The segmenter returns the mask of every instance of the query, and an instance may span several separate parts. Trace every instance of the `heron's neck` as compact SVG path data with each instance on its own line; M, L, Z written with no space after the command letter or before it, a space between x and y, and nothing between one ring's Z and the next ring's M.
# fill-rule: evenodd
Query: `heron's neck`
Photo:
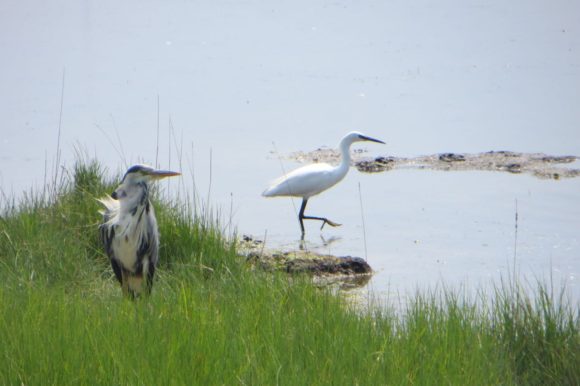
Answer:
M145 183L139 183L137 187L131 196L127 197L121 201L121 211L125 213L129 212L134 216L139 210L139 208L142 208L148 205L149 199L149 186Z

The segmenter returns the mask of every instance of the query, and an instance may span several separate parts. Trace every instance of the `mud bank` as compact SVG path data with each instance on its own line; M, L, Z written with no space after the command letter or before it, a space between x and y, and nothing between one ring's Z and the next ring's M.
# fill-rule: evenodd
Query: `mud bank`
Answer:
M303 273L313 275L318 283L332 283L339 281L348 286L360 286L366 284L373 272L369 264L363 259L359 257L324 255L305 250L291 251L272 251L264 248L262 240L256 240L249 236L243 236L239 243L239 249L242 255L253 268L268 271L280 271L295 274Z
M576 156L556 156L539 153L523 153L508 151L492 151L481 153L442 153L408 158L388 156L380 156L373 158L365 157L365 152L360 150L353 153L353 164L359 171L369 173L377 173L397 169L423 169L445 171L487 171L506 172L516 174L524 173L532 175L538 178L547 179L573 178L580 176L580 168L577 162L580 158ZM290 154L288 158L302 163L317 162L339 163L340 155L337 151L330 149L318 149L311 152L298 152Z

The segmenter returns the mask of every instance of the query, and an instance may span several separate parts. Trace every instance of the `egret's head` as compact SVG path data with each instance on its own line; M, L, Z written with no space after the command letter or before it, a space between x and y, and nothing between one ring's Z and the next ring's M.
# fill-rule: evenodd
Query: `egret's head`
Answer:
M120 200L124 198L133 196L137 191L141 191L143 187L147 187L151 181L158 180L166 177L177 176L181 173L165 170L158 170L146 165L140 165L135 165L129 168L125 174L121 183L111 195L113 199Z
M368 141L375 142L383 144L386 144L383 141L369 137L361 133L356 131L353 131L349 133L341 140L341 143L345 143L345 144L349 145L355 142Z

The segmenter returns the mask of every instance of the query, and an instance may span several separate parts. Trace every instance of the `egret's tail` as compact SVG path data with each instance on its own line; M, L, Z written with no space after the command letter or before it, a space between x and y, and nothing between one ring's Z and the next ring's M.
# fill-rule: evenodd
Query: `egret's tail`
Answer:
M288 180L286 174L274 180L270 183L269 187L262 192L262 196L266 197L285 196L293 196L293 190L291 186L291 182Z
M274 191L273 187L269 187L262 192L262 196L265 197L270 197L274 196Z

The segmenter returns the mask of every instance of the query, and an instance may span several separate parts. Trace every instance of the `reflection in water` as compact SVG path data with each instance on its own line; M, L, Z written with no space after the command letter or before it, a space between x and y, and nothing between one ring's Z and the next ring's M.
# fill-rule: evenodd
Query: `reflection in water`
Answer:
M313 282L318 285L323 286L331 286L336 288L341 291L350 291L362 288L366 286L370 281L372 277L372 274L364 274L360 275L331 275L313 276Z
M330 246L335 243L341 240L343 238L339 236L331 236L330 238L326 239L322 233L320 236L324 247L326 247Z
M304 235L302 235L298 246L299 250L305 251L312 250L320 249L322 247L328 247L342 240L342 236L332 236L326 239L322 233L319 235L322 242L321 246L314 243L309 243L312 245L309 247L307 246L308 242L304 239Z

